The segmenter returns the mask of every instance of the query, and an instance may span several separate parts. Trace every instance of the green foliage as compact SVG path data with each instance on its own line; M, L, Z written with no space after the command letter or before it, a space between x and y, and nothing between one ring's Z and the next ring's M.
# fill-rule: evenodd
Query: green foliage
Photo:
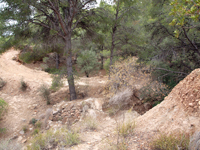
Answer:
M36 127L34 128L41 128L42 126L42 122L41 121L37 121L34 126Z
M34 128L32 135L37 135L39 133L39 129L37 127L35 130Z
M6 110L6 109L8 106L8 105L1 97L0 100L0 119L1 117Z
M35 61L39 61L42 60L42 59L45 55L47 52L43 50L37 49L38 50L32 49L34 50L29 49L27 50L25 51L27 52L24 52L19 55L19 59L26 63L31 63Z
M99 66L97 54L94 51L90 50L85 50L87 51L83 51L79 56L77 59L77 62L78 66L82 73L85 73L86 76L89 77L89 74L93 71L95 71L99 69Z
M48 86L43 84L39 89L41 96L47 101L47 105L51 104L50 103L50 91L48 87L46 87Z
M22 129L24 132L25 134L28 130L28 126L26 125L25 124L22 128Z
M171 134L169 135L165 134L161 134L151 142L151 145L150 143L152 149L155 150L179 150L180 148L186 150L188 149L189 143L189 136L185 134L180 133L178 134Z
M146 84L142 87L140 91L141 93L141 98L146 102L151 101L149 102L153 103L153 106L155 106L164 100L164 98L168 95L170 91L168 87L160 82L154 81L155 82L150 82Z
M170 24L170 25L174 25L183 26L187 23L187 19L188 17L193 20L198 21L199 21L199 17L200 17L199 11L200 1L198 0L192 0L194 1L186 0L175 0L173 1L169 4L173 6L173 8L171 10L170 15L173 15L175 17Z
M0 128L0 134L6 133L7 129L6 131L6 128Z
M33 117L30 121L30 124L35 125L35 123L38 121L34 118Z
M53 89L51 90L56 91L63 86L62 76L59 75L55 75L51 77L53 78L52 83L50 89Z
M26 82L22 79L21 80L20 84L20 88L22 91L26 91L26 90L28 86Z
M74 131L70 131L66 129L62 128L60 129L55 130L57 131L49 130L45 133L39 133L36 135L34 137L31 142L31 146L28 147L28 150L37 150L46 149L50 146L48 145L57 145L59 148L59 146L66 147L72 146L78 144L80 141L78 133Z
M76 145L80 143L79 134L75 131L68 131L67 136L66 134L66 139L67 145L71 146Z
M109 58L105 60L103 68L108 72L110 68L110 58ZM120 62L120 57L116 57L118 56L112 58L114 59L112 60L113 64L117 61L119 60Z
M55 68L49 68L48 66L46 67L45 68L45 72L47 72L51 74L58 74L60 70Z

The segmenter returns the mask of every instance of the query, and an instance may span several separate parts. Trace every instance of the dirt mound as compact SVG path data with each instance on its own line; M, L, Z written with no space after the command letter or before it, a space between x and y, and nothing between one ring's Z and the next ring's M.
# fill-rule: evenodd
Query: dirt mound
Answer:
M199 122L200 124L200 91L200 69L196 69L176 86L164 100L163 102L152 109L136 120L138 128L138 130L148 132L156 133L162 131L169 133L171 132L182 131L190 133L200 129Z

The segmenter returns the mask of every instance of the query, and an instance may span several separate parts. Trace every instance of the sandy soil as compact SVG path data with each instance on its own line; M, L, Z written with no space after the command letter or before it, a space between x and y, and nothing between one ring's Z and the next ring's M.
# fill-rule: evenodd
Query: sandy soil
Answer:
M38 90L42 84L46 84L50 86L52 81L51 76L47 73L39 69L38 66L33 69L25 66L20 63L13 60L13 58L17 56L20 52L13 49L11 49L0 56L0 76L3 80L7 82L5 87L0 91L0 97L4 99L9 105L6 115L2 119L0 123L0 127L8 129L7 130L6 134L3 134L3 137L11 137L19 133L22 129L24 124L26 124L33 118L45 111L49 107L52 105L47 106L46 101L42 99ZM80 78L76 80L76 84L83 85L97 86L101 85L105 83L106 78L93 77L91 78ZM20 87L20 83L22 79L28 84L28 88L25 92L21 91ZM68 82L64 81L65 84L64 89L67 90L67 83ZM57 101L64 100L61 99Z

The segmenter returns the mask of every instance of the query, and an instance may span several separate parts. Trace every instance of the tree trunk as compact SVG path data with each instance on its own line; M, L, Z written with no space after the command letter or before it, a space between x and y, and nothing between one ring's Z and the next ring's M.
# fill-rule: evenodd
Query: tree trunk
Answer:
M111 70L112 68L111 67L113 63L113 53L115 46L115 34L117 29L116 25L115 25L112 32L112 38L111 51L110 58L109 71L109 79L110 77Z
M103 69L104 63L104 57L102 53L101 55L101 69ZM101 50L103 54L103 45L101 49Z
M67 55L66 58L67 56L67 78L69 86L70 96L70 101L73 100L75 100L77 98L76 95L74 80L73 73L72 62L72 58L71 43L71 34L70 31L67 35L65 43L66 43L65 47L65 51Z

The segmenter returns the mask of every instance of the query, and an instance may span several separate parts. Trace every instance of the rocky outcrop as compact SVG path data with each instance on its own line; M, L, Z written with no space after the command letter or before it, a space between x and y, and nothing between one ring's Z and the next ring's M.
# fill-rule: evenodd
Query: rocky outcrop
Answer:
M85 113L88 112L89 109L93 109L95 110L102 111L102 100L100 99L90 98L83 101L75 101L69 102L63 101L53 106L53 114L52 121L61 121L63 125L64 124L70 125L78 121L83 117L84 117Z

